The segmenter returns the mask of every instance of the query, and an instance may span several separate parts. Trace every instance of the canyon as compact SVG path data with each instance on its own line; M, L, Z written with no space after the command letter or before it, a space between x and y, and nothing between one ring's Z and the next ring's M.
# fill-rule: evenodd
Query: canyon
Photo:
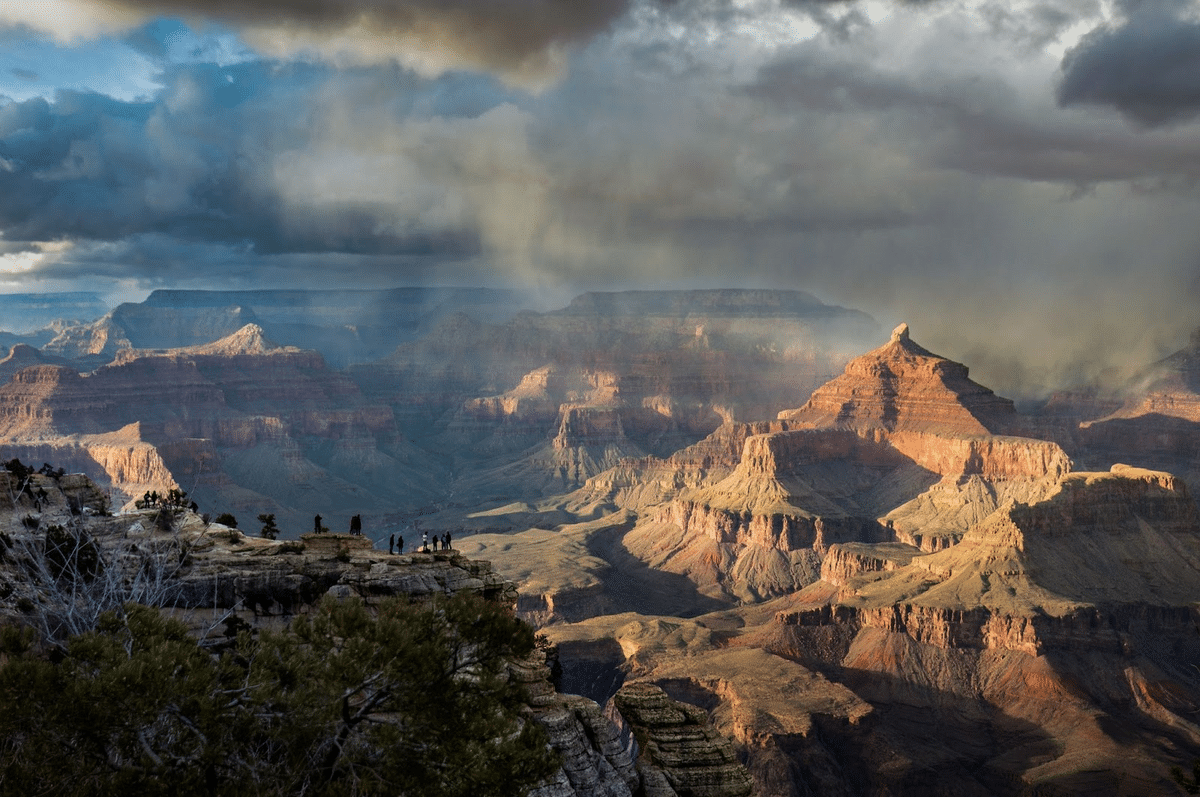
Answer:
M206 513L277 514L285 540L298 540L319 513L334 530L361 514L363 576L337 582L360 593L386 574L390 590L447 589L445 578L400 571L371 548L398 534L410 552L422 534L453 534L455 551L431 560L481 574L556 646L560 693L544 692L547 721L593 740L576 752L587 777L563 774L548 794L619 793L634 781L617 732L598 720L602 706L622 706L627 717L671 718L664 727L634 731L665 754L640 765L646 793L702 794L706 777L733 794L1175 794L1169 770L1200 758L1200 518L1192 495L1200 475L1200 336L1116 389L1082 385L1026 410L971 379L967 366L926 350L903 323L887 336L872 318L798 292L731 290L586 293L560 309L536 310L501 290L405 289L387 292L156 292L140 304L0 340L0 455L80 473L118 510L151 490L183 489ZM261 592L278 604L297 604L316 588L271 564ZM222 547L205 572L250 578L236 548ZM671 746L682 740L714 768L670 770ZM246 541L244 554L283 563L266 542Z

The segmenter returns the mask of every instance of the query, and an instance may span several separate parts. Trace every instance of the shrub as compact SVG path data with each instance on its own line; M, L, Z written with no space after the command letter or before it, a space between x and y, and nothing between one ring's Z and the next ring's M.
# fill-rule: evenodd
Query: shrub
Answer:
M226 512L217 516L215 520L216 523L231 528L238 528L238 522L233 514Z
M0 637L0 765L6 794L204 794L419 795L426 797L517 797L551 776L559 764L540 726L521 717L526 695L507 675L507 661L532 652L532 630L501 606L467 595L426 605L387 599L373 615L360 601L324 601L313 614L298 618L287 632L238 633L225 652L216 656L197 644L183 624L146 607L131 606L123 616L107 615L96 631L71 638L64 654L51 662L37 655L34 638L9 629Z
M261 537L271 540L276 540L280 531L276 525L275 515L264 513L257 516L258 521L262 524Z

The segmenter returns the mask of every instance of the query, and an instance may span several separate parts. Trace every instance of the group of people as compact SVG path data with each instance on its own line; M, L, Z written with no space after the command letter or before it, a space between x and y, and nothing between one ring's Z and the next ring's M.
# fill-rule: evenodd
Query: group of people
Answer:
M431 542L427 532L421 530L421 545L420 552L427 552L452 549L452 537L449 531L440 536L436 534L432 535L432 550L430 546ZM391 534L389 540L389 554L402 554L404 549L404 541L401 535ZM350 522L350 535L362 535L362 521L360 515L354 515ZM327 528L322 525L322 518L319 514L314 519L314 532L319 533L328 532ZM415 522L413 528L417 528Z
M449 531L440 536L433 534L432 539L432 550L429 536L426 532L422 532L422 540L419 552L428 552L440 550L452 550L452 538ZM389 538L389 554L402 554L404 549L404 541L402 536L393 534Z
M442 550L451 550L451 534L447 531L440 537L436 534L432 535L432 551L438 551L440 546ZM427 536L426 532L422 532L422 552L428 552L430 542Z

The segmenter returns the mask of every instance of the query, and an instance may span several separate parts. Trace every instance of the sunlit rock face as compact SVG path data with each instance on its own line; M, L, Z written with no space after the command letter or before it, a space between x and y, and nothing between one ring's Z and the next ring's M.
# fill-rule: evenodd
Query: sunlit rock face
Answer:
M665 458L628 459L573 494L581 506L616 504L631 527L560 527L562 542L609 554L611 563L630 553L648 566L642 608L603 585L602 568L589 564L592 616L580 602L556 617L554 588L538 578L539 615L564 651L564 667L579 684L603 697L624 680L650 681L699 706L739 744L759 793L768 795L891 793L1016 794L1038 789L1068 793L1170 793L1169 766L1200 756L1200 678L1190 664L1200 657L1195 604L1200 592L1200 518L1183 479L1164 472L1114 464L1099 472L1076 472L1064 448L1046 440L996 433L1034 429L1004 401L966 379L966 370L921 350L901 328L887 345L857 360L800 409L772 422L725 424L706 439ZM690 609L665 617L669 601L650 587L654 573L665 584L683 576L692 591ZM624 565L624 584L643 578Z
M817 579L821 559L832 544L903 542L929 552L956 544L971 524L989 514L1007 499L1025 500L1047 489L1047 484L1071 469L1070 459L1055 442L993 434L1018 426L1012 402L967 379L967 368L930 353L912 340L906 325L899 326L886 345L850 361L842 374L819 388L801 409L781 412L775 423L725 424L709 438L662 461L630 462L589 482L587 490L641 511L641 521L625 541L631 552L654 566L687 575L706 596L758 600L796 591Z
M821 582L799 594L757 633L759 644L802 663L842 674L841 680L899 725L880 731L892 740L902 723L916 736L890 752L871 743L863 747L875 766L886 768L888 757L911 755L945 734L934 725L950 722L957 741L940 752L948 777L964 777L972 765L1021 773L1022 782L1046 781L1074 793L1126 780L1145 784L1162 783L1162 768L1150 748L1194 749L1200 739L1187 716L1200 701L1200 682L1189 664L1197 654L1195 597L1200 593L1200 535L1195 504L1180 480L1165 473L1118 467L1109 473L1076 473L1063 476L1048 494L1029 504L1010 502L968 531L959 546L928 555L889 546L836 546L826 560ZM1026 752L1012 756L997 739ZM989 783L987 776L973 775L978 787Z
M1191 664L1200 656L1195 601L1200 592L1200 517L1185 484L1171 474L1119 466L1107 472L1066 473L1044 481L1026 500L1009 500L969 525L958 544L930 553L901 542L830 544L814 581L801 591L685 619L622 614L547 629L575 659L564 663L569 672L611 673L659 684L673 695L707 708L713 720L739 743L761 795L894 793L1020 794L1036 788L1073 793L1171 793L1168 765L1200 753L1200 732L1191 719L1200 705L1200 678Z
M878 428L890 432L925 432L962 436L1000 434L1010 430L1016 419L1013 402L970 380L967 367L931 353L911 339L908 326L901 324L885 345L850 361L843 374L817 390L802 408L779 413L780 419L798 421L813 426L862 430Z

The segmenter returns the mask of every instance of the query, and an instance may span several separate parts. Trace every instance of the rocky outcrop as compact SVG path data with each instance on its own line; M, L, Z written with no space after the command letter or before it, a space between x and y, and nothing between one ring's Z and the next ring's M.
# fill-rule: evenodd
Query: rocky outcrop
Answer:
M622 716L610 704L604 708L588 698L558 692L550 685L551 673L544 654L535 653L529 660L514 663L510 668L514 678L527 688L533 718L547 730L551 745L562 755L562 766L550 782L530 792L529 797L630 797L638 792L643 781L635 765L637 750L629 727Z
M972 522L982 519L1007 499L1030 500L1071 469L1071 461L1059 446L1047 441L990 434L1016 418L1012 404L966 378L967 368L934 355L914 343L903 325L885 346L850 362L844 374L816 391L804 409L782 413L775 424L726 424L715 434L664 462L624 463L618 471L592 480L585 491L594 495L606 487L609 499L620 497L650 516L625 540L631 551L658 567L686 574L710 592L718 589L745 601L798 590L815 579L815 567L832 543L901 541L930 552L956 544ZM621 487L640 469L658 489L659 507L647 511L643 504L655 493L643 485L637 493ZM773 553L808 551L807 563ZM689 475L699 484L685 488Z
M44 354L34 347L24 343L16 343L10 350L7 356L0 360L0 385L8 381L15 373L28 367L47 364L52 365L66 365L65 360Z
M0 472L0 545L0 589L6 598L1 615L21 622L31 583L11 579L13 562L37 548L37 528L62 523L107 561L106 578L122 584L121 567L142 572L159 567L164 591L157 597L200 634L211 635L216 627L278 627L307 612L323 597L362 599L369 606L394 595L418 601L467 591L510 606L517 602L514 585L500 577L486 561L471 560L454 551L394 555L378 552L363 535L317 533L304 535L299 542L279 542L248 536L183 510L164 516L156 508L115 516L107 515L106 496L84 475L31 475L25 485L9 472ZM551 745L562 755L562 767L547 783L531 792L532 797L631 797L636 794L744 794L745 772L732 756L730 742L708 726L706 714L689 708L685 723L677 723L644 700L637 703L639 726L631 726L612 702L603 708L588 698L558 692L552 684L555 649L539 648L528 659L509 662L510 677L524 686L528 696L527 718L545 727ZM638 764L637 734L650 740L644 747L653 756ZM674 792L654 789L658 782L676 784Z
M139 424L132 424L114 432L91 435L77 435L55 441L39 443L7 443L0 446L6 458L15 457L30 464L47 463L74 473L83 474L101 484L117 486L115 503L119 505L150 491L165 493L180 486L159 448L144 439Z
M624 685L613 700L617 708L628 721L639 744L638 767L642 776L644 793L649 797L748 797L753 791L749 774L740 762L730 742L708 726L708 713L701 708L670 699L657 684L632 683Z
M1011 786L987 785L992 791L1013 792L1023 783L1052 783L1068 791L1088 790L1080 770L1107 771L1098 781L1113 789L1123 778L1161 780L1161 767L1132 752L1131 741L1094 724L1097 710L1130 728L1133 736L1182 750L1200 745L1200 730L1186 717L1200 701L1200 683L1184 664L1200 653L1195 630L1200 624L1195 598L1200 592L1200 527L1195 506L1181 481L1167 474L1117 466L1111 473L1075 473L1058 478L1054 489L1028 504L1010 501L968 531L958 546L930 555L895 546L837 546L823 562L822 580L794 597L756 637L769 650L832 673L887 714L911 717L913 704L937 714L953 709L979 711L977 723L1000 723L999 712L1030 724L1016 734L1032 746L1039 734L1054 741L1056 751L1035 766L996 759L989 768L1023 772ZM957 752L951 769L964 767L971 753ZM921 732L928 743L938 733L928 727Z
M228 306L221 308L183 308L149 307L140 304L126 303L119 306L100 319L89 324L67 328L45 346L45 351L65 358L80 358L92 355L110 359L127 348L162 349L199 345L224 337L257 320L253 313L242 307Z
M842 586L852 579L869 574L891 572L909 564L913 557L920 554L920 549L904 543L884 543L876 544L843 543L830 546L821 562L820 581L836 586Z
M1023 501L1002 495L998 508L970 523L959 544L931 554L901 543L830 545L820 565L821 580L775 601L688 618L623 615L550 628L571 678L601 685L620 681L612 673L660 685L671 695L703 707L717 726L735 740L761 794L788 797L811 794L938 793L981 795L1044 793L1172 793L1167 770L1200 754L1200 727L1192 720L1200 705L1200 678L1190 664L1200 658L1196 597L1200 592L1200 518L1182 480L1163 473L1119 466L1108 473L1070 473L1042 481ZM986 485L976 474L962 484Z

